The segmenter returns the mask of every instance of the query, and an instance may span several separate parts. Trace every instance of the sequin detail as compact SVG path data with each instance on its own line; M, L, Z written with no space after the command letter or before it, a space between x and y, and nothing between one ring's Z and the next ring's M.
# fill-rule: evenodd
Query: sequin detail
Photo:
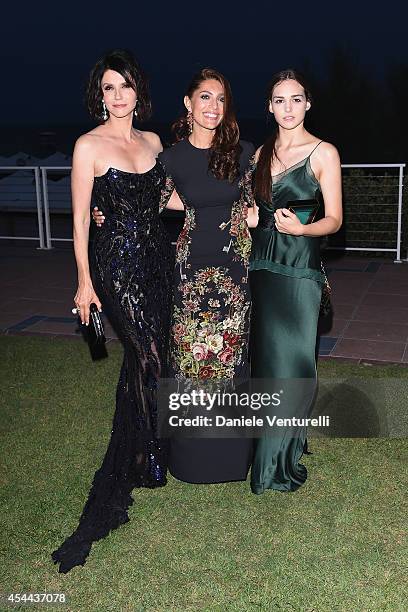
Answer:
M173 280L173 261L169 239L159 217L159 200L167 179L162 165L158 162L151 170L143 174L130 173L111 168L105 175L95 178L92 201L105 214L105 222L100 229L94 228L94 239L90 249L90 264L94 288L102 303L103 309L124 347L124 357L116 395L116 407L110 441L102 466L95 474L91 490L76 530L51 557L60 565L59 572L66 573L76 565L84 564L93 542L106 536L110 531L129 520L127 510L133 502L131 492L134 487L156 488L166 484L167 454L167 441L157 439L157 411L156 394L158 379L166 374L170 314Z

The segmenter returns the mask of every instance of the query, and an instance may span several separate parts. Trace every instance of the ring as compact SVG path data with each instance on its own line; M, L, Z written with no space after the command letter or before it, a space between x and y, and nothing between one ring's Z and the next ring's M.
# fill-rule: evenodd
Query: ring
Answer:
M75 315L75 314L79 314L80 310L80 308L78 307L74 307L76 308L72 308L71 312Z

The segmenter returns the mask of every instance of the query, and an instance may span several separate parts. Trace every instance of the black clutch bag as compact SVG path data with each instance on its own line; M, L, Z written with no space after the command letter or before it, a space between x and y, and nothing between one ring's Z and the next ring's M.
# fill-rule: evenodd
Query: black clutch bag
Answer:
M92 303L90 306L90 313L88 330L88 341L94 345L98 345L105 344L106 340L104 332L104 328L102 320L96 304Z
M313 222L319 210L320 206L320 202L315 199L307 199L305 200L295 200L287 202L286 207L293 213L297 216L301 223L305 225Z
M108 355L105 344L106 340L104 330L103 321L96 305L93 302L90 306L89 326L82 325L80 318L78 316L79 331L81 332L84 339L87 343L89 348L92 360L95 361L107 357ZM73 309L73 313L76 313L76 309Z

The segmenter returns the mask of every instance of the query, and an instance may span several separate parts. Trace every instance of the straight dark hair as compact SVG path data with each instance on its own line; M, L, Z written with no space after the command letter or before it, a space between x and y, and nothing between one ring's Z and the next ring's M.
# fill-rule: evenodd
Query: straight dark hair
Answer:
M101 84L104 73L108 70L112 70L118 72L125 79L126 83L132 87L137 94L137 102L136 107L138 120L144 121L150 118L151 114L151 102L149 92L148 79L135 58L130 51L123 49L116 49L110 51L97 61L90 74L86 94L86 102L88 110L92 118L102 122L103 108L102 104L103 96L102 88Z
M271 166L274 160L277 156L276 149L276 142L278 134L278 127L262 146L259 157L257 162L255 180L255 195L265 201L271 201L271 189L272 185ZM293 80L299 83L304 89L306 100L310 102L313 100L305 78L301 73L293 69L287 69L274 74L268 86L267 106L271 102L274 88L279 84L286 80Z
M242 148L239 142L239 138L240 134L233 105L232 93L229 81L217 70L210 68L204 68L194 75L187 89L185 95L191 99L192 96L204 81L211 79L217 80L222 86L224 90L224 112L222 120L215 130L209 153L209 169L214 176L219 179L225 179L232 182L240 175L240 168L239 159ZM189 134L189 128L187 118L187 112L172 124L172 130L175 136L176 142L188 138Z

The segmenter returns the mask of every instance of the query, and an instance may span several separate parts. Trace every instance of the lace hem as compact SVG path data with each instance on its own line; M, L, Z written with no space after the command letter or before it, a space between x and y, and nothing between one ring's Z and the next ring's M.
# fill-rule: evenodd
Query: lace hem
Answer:
M155 438L155 421L152 428L148 427L136 408L146 403L150 414L155 414L156 392L149 393L146 388L137 386L128 388L129 374L126 356L119 381L116 406L111 437L102 465L95 473L91 489L77 528L51 556L55 564L60 562L59 573L67 573L75 566L84 564L94 542L107 536L110 531L129 521L128 510L133 503L132 490L137 487L157 488L166 485L168 441ZM137 379L132 371L131 381Z
M137 487L157 488L166 485L167 480L163 469L162 477L158 478L153 474L148 479L142 474L137 474L134 478L124 477L114 473L109 473L107 461L95 474L91 490L77 528L51 556L55 564L60 563L59 573L68 573L74 566L84 565L92 547L92 543L104 538L113 530L130 521L128 511L134 502L131 491ZM153 445L160 449L161 454L167 456L165 441L152 441ZM114 453L114 443L109 446L106 457ZM151 458L152 454L145 445L145 453ZM151 451L152 444L147 444Z

